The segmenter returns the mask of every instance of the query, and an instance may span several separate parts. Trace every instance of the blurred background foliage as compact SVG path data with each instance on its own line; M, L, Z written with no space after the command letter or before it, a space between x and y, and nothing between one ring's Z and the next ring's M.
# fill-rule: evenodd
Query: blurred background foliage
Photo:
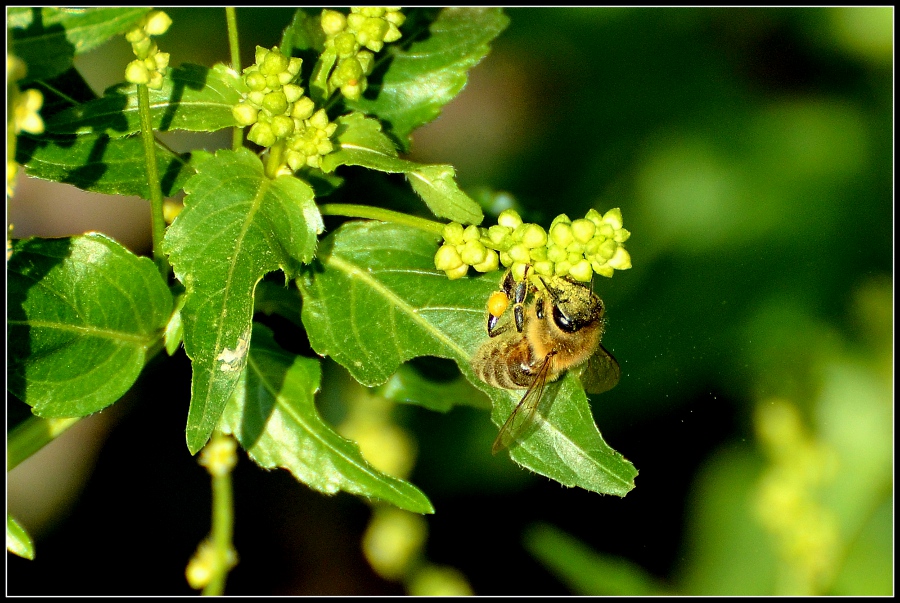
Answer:
M893 594L893 7L878 8L708 9L608 8L508 9L511 24L441 118L413 135L412 160L453 164L463 188L508 191L487 208L487 224L510 202L529 220L546 224L556 215L622 207L634 269L594 283L610 317L604 344L620 361L623 379L615 389L591 400L603 438L638 467L637 487L622 500L564 488L488 453L497 429L451 365L419 360L408 378L425 373L468 402L445 413L389 402L391 385L372 392L354 384L342 369L326 360L320 408L348 436L357 437L372 462L410 479L431 497L437 514L421 518L375 509L348 495L325 498L296 483L284 472L266 473L242 458L234 474L238 565L228 579L228 594L481 594L886 595ZM10 509L37 537L37 558L32 563L8 556L9 594L187 594L183 565L209 527L207 478L183 446L190 370L182 354L179 362L150 370L122 403L80 431L103 446L63 438L9 475ZM223 11L171 8L174 23L164 43L174 63L227 61ZM246 65L256 44L274 46L291 10L238 9ZM41 519L37 503L55 499L37 483L56 446L80 450L56 455L89 468L65 472L82 476ZM413 208L402 179L366 175L339 200ZM107 45L79 64L98 89L117 80L124 64ZM9 216L20 216L29 194L20 189Z

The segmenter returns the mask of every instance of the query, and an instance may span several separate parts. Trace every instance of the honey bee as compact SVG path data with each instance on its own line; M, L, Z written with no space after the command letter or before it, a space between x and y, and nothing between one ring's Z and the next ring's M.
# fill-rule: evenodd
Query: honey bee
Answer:
M507 272L502 281L500 290L491 295L488 301L487 329L489 338L477 351L471 360L471 365L477 377L489 385L506 389L526 389L525 394L502 427L492 447L493 455L521 438L534 423L546 383L555 381L567 370L577 370L585 390L590 393L602 393L614 387L620 379L620 368L616 360L600 343L605 328L604 303L593 291L591 284L578 282L567 277L529 277L527 270L522 282L516 282L511 272Z

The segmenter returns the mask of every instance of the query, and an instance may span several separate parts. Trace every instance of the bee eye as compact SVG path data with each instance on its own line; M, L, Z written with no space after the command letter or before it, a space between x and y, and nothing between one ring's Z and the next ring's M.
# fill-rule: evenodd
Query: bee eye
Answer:
M558 305L553 305L553 319L556 325L562 330L566 332L574 332L580 328L580 325L571 319L562 311Z

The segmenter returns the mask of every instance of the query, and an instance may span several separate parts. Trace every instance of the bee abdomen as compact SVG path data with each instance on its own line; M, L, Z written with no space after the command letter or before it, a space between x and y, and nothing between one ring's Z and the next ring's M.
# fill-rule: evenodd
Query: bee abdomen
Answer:
M471 362L473 370L479 379L493 386L506 389L525 389L529 387L534 379L531 369L531 348L523 338L512 342L494 340L483 346L477 351Z

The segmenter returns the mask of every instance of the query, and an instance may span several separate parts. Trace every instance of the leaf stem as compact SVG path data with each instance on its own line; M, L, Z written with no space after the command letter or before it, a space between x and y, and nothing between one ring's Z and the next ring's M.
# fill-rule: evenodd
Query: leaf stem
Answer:
M231 57L231 64L236 73L241 74L241 65L239 41L235 7L225 7L229 45ZM236 150L242 146L243 138L243 128L236 126L233 131L232 149Z
M10 431L7 440L7 471L11 470L82 419L80 417L70 418L44 418L36 416L31 416Z
M318 207L322 215L326 215L365 218L407 225L436 234L441 235L445 224L390 210L371 206L351 204L323 204Z
M163 278L167 280L170 267L167 259L162 249L163 239L166 227L163 210L163 199L155 150L156 142L152 128L148 87L140 83L137 87L141 125L141 134L144 148L147 171L147 179L151 204L151 221L153 254L154 260Z

